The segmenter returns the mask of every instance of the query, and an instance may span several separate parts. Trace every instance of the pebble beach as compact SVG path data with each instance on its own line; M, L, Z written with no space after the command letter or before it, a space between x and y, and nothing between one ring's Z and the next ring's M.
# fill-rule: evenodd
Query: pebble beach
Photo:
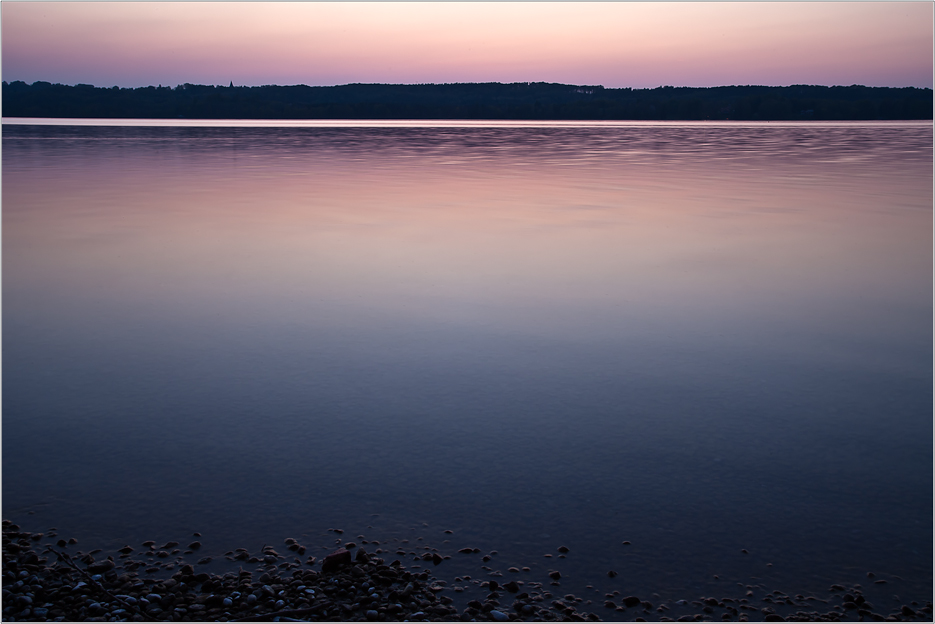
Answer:
M563 544L546 554L551 566L543 575L526 566L495 570L497 551L484 552L448 538L436 546L421 539L381 541L365 535L346 536L344 529L332 528L333 545L305 544L291 537L251 550L243 548L217 553L206 552L199 533L163 543L128 544L112 554L96 549L84 553L78 538L60 535L54 527L39 533L3 520L3 621L496 621L932 621L932 601L905 599L890 592L898 581L867 573L862 582L832 584L823 595L794 594L759 584L734 583L720 596L631 596L622 580L619 589L607 592L590 584L575 593L563 588L562 560L573 555ZM594 582L619 579L616 570L594 570ZM466 574L460 571L476 567L476 573Z

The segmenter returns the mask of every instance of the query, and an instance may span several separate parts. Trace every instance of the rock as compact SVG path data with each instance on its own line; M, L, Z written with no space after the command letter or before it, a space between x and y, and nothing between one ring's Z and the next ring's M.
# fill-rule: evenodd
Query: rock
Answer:
M565 546L561 546L557 549L559 553L565 554L569 552L569 548Z
M368 610L365 615L368 621L375 621L377 620L379 616L379 612L375 610Z
M642 601L638 597L632 596L628 596L622 599L623 604L628 608L631 608L640 605Z
M350 565L352 561L351 555L349 551L343 548L341 548L333 552L325 557L322 563L322 573L330 573L339 569L345 565Z
M353 542L348 542L344 544L344 548L348 550L351 550L357 547L357 544Z
M93 574L101 574L113 569L115 567L115 563L112 560L106 559L98 562L91 563L88 567L88 571Z
M509 620L509 616L500 611L496 610L491 610L488 615L494 620L500 622L504 622Z
M623 541L622 544L625 545L631 545L631 542L629 541Z
M511 580L503 585L504 589L511 593L517 593L519 590L519 586L516 582Z
M467 547L458 550L458 553L465 554L470 554L474 553L474 549Z
M443 560L443 558L437 553L433 553L432 558L433 564L436 566L440 564Z
M549 572L549 576L552 580L556 581L560 580L562 576L560 572L556 571Z
M785 621L785 618L779 615L774 613L770 613L765 616L764 621L769 622L778 622Z
M356 553L355 560L359 563L365 564L370 561L370 557L368 553L361 547Z
M202 545L200 541L194 541L188 545L188 548L192 550L196 550L200 548L201 548Z
M493 592L497 591L499 587L499 583L494 580L490 580L488 586L491 592Z
M607 572L607 576L611 578L617 577L618 573L612 570L611 570Z

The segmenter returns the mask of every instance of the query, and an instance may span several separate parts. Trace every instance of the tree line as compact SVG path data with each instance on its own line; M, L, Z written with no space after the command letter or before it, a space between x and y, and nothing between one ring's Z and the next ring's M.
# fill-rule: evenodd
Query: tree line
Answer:
M44 82L2 82L2 113L3 117L201 119L432 119L529 120L905 120L933 118L933 89L853 86L730 86L703 88L665 86L652 89L610 88L549 83L364 84L325 87L295 86L222 86L183 84L175 87L105 88L85 84L67 85Z

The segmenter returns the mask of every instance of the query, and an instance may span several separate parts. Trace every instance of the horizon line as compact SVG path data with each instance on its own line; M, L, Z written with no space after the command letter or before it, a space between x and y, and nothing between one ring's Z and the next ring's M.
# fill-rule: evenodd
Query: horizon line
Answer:
M120 89L177 88L185 85L222 88L302 87L311 88L335 88L353 86L391 86L398 87L431 86L484 85L550 85L589 88L597 88L610 91L617 90L648 91L660 89L709 89L749 87L780 88L804 87L839 88L851 88L856 87L874 89L914 89L931 91L933 87L902 86L898 87L886 86L870 86L856 83L848 85L832 85L797 83L787 85L745 84L715 85L717 86L660 85L656 87L607 87L597 84L579 84L539 81L526 81L504 82L493 81L481 82L404 83L356 82L329 85L309 85L304 83L290 84L234 85L232 80L228 85L184 82L176 84L175 87L160 84L130 87L115 85L108 87L85 83L70 84L40 80L29 82L22 80L3 80L3 84L7 85L17 82L32 86L38 83L44 83L54 86L64 86L69 87L86 86L103 89Z

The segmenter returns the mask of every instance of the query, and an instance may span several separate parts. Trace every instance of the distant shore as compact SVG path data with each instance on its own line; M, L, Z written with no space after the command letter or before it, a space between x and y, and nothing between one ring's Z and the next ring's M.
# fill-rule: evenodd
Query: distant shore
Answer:
M511 566L505 573L490 569L498 554L445 541L439 549L422 541L394 540L395 546L362 536L346 537L342 529L328 529L338 538L317 557L305 553L312 546L286 537L278 547L265 546L253 552L243 547L223 553L207 553L199 533L162 544L151 541L128 545L113 553L80 550L80 540L59 535L56 529L34 533L3 520L3 621L18 621L602 621L932 621L932 603L915 601L876 607L868 598L871 588L884 588L888 580L868 574L866 590L858 583L831 585L826 595L791 595L761 585L735 584L732 596L668 598L629 595L615 571L594 571L596 575L618 580L621 588L604 594L590 586L577 596L562 588L562 559L574 554L561 545L546 555L554 568L543 574ZM228 561L220 570L213 560ZM463 574L466 565L477 572Z
M932 88L798 85L788 86L659 87L654 89L609 89L601 86L546 83L472 83L412 85L354 84L328 87L292 86L222 86L185 84L174 87L107 88L84 84L73 85L16 81L3 83L3 117L70 118L197 119L341 119L476 120L687 121L930 120L934 117Z

